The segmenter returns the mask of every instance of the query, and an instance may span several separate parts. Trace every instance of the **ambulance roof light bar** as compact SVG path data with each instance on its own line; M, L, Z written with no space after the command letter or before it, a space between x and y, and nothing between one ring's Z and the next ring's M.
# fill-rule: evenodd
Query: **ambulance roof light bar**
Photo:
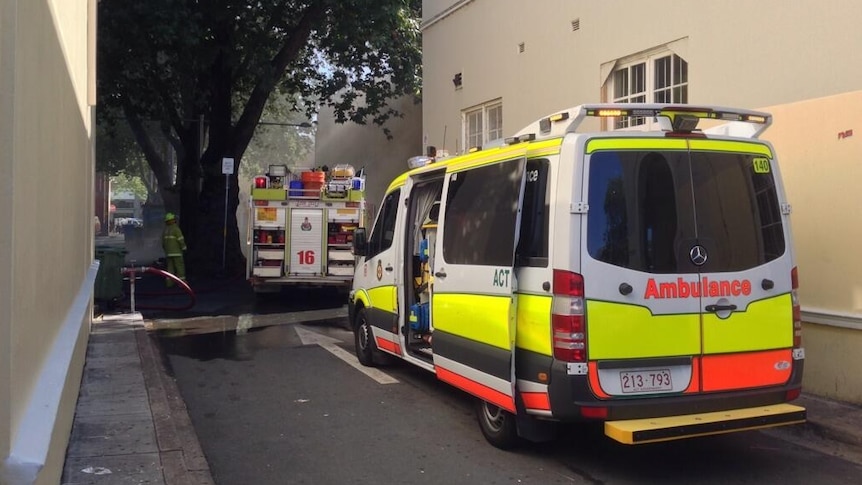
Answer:
M749 124L753 129L741 135L756 138L772 124L772 114L744 109L712 106L634 103L629 104L590 104L577 106L538 120L517 133L515 137L528 133L539 133L540 138L559 136L565 133L574 133L586 117L618 117L623 116L652 117L657 120L661 129L666 131L689 132L694 130L701 119ZM722 133L722 130L711 130L714 133ZM570 119L569 123L559 123Z

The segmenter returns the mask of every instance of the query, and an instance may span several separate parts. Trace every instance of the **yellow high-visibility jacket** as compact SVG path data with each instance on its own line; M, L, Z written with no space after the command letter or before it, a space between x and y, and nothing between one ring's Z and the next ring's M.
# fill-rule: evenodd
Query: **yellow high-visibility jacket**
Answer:
M165 226L163 234L163 247L166 257L183 257L182 251L187 249L184 237L178 225L174 224L169 224Z

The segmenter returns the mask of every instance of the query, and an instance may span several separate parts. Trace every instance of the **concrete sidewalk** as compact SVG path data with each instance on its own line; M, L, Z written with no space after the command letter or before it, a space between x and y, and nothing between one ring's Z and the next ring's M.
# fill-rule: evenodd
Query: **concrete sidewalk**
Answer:
M214 483L182 399L175 383L165 370L155 338L147 334L141 314L107 315L94 321L90 338L80 393L62 480L63 485L144 483L160 485L206 485ZM838 455L862 457L862 408L804 394L794 403L807 408L808 421L805 425L777 428L770 431L803 443L824 439L837 446L836 450L824 450Z
M63 485L96 484L111 484L202 485L213 484L208 465L202 452L183 401L173 380L165 370L156 344L144 329L142 315L137 313L105 316L94 320L88 346L85 366L62 479Z

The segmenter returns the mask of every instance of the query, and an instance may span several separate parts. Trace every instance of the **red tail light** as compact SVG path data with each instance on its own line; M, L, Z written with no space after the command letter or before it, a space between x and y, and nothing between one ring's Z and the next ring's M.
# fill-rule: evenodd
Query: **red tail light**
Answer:
M268 185L268 181L267 177L261 176L259 176L254 178L254 184L255 188L261 189L265 189Z
M608 419L608 407L581 407L581 413L584 418L601 419Z
M568 362L587 362L586 334L586 322L584 296L584 283L583 278L580 274L554 269L553 280L552 325L553 331L553 352L556 359Z
M792 304L793 332L793 348L802 348L802 333L801 310L798 295L798 288L799 284L798 279L798 268L794 267L791 272L791 276L792 288L791 292Z

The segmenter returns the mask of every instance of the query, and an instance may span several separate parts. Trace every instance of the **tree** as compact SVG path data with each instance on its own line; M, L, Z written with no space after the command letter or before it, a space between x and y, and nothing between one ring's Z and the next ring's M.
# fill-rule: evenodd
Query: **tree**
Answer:
M128 192L140 199L145 199L149 196L149 191L142 178L137 175L130 175L122 170L121 172L111 177L112 190L115 192Z
M387 105L388 100L405 95L418 95L421 57L418 25L422 0L149 0L145 2L99 1L98 65L99 115L108 122L117 122L111 113L122 113L157 180L167 209L179 212L190 249L189 265L192 272L213 273L220 268L225 179L221 172L223 157L233 157L237 168L229 178L226 260L228 270L240 270L243 264L235 218L238 168L272 94L293 100L290 109L311 118L321 103L333 108L337 121L381 124L400 113ZM177 152L177 185L172 187L173 173L144 126L145 120L157 120L160 130Z
M141 198L148 199L159 190L151 176L150 168L134 138L127 124L112 124L100 119L96 126L96 170L107 174L112 178L115 186L119 183L124 187L117 190L128 190L134 192Z

